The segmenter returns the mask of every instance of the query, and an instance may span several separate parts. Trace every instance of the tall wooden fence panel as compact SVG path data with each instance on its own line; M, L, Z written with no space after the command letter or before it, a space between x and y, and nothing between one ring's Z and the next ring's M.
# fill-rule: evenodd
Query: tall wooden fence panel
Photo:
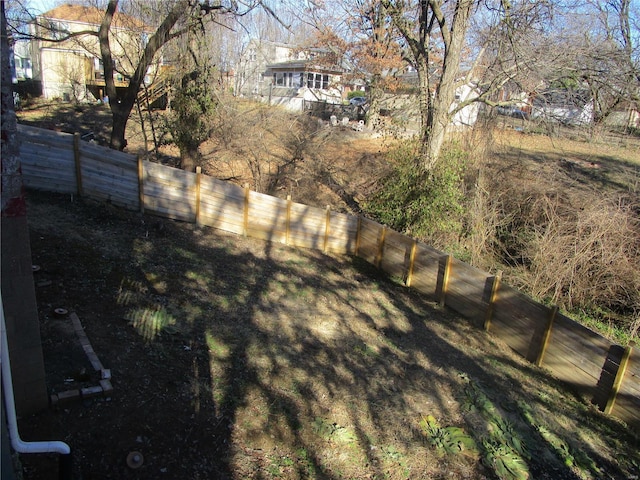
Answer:
M426 295L433 300L437 299L438 278L438 274L440 259L446 254L425 244L418 242L413 257L412 270L407 280L407 285Z
M594 332L563 315L558 314L552 327L550 341L544 356L542 365L551 371L556 377L570 385L577 391L601 406L602 396L601 392L597 392L603 369L612 345L608 340Z
M384 271L391 276L401 280L404 283L406 283L411 265L411 254L414 243L413 239L405 235L399 233L392 230L387 230L381 250L379 267Z
M610 398L612 408L610 413L623 420L634 427L640 432L640 349L630 346L627 350L627 361L626 370L621 372L619 380L620 384L615 398Z
M326 233L327 212L319 208L291 202L290 205L289 237L286 243L298 247L320 249L324 249L324 241Z
M519 354L533 362L538 358L539 351L542 347L544 330L550 315L549 308L532 300L532 299L513 288L507 285L501 284L494 300L491 317L485 328L498 337Z
M488 282L490 276L485 272L479 270L465 263L455 259L451 259L446 290L444 293L445 304L472 321L476 326L481 326L484 320L484 313L487 309L490 290L491 286Z
M357 255L370 263L378 265L380 257L380 248L384 240L385 228L377 222L364 218L360 218L360 226L357 241Z
M202 176L200 187L200 223L204 225L228 232L238 234L244 234L244 225L245 191L241 187L206 176Z
M77 193L78 189L77 184L73 144L73 136L69 134L50 131L22 125L18 125L18 129L21 139L20 151L23 180L26 187L60 193Z
M142 182L144 198L144 209L168 218L190 222L194 222L196 209L195 198L196 174L182 170L144 161Z
M125 153L111 150L106 156L104 148L84 142L79 142L78 149L79 156L76 160L77 176L79 184L79 193L101 201L107 201L119 206L131 209L139 209L139 188L137 159L133 156Z
M286 200L251 191L249 194L247 207L248 209L247 235L254 238L283 243L286 243L286 217L283 213L287 210Z
M326 246L325 250L338 253L347 254L354 254L356 250L356 242L358 231L358 218L352 215L338 212L330 212L327 236Z
M616 345L576 322L537 302L513 288L501 283L500 275L492 276L429 246L416 241L369 219L309 206L258 193L202 175L149 162L139 162L134 156L79 141L79 135L65 134L19 125L23 179L26 187L62 193L73 193L187 222L194 222L229 232L297 246L357 255L430 298L450 307L499 338L522 356L544 367L608 413L613 413L640 431L640 350Z

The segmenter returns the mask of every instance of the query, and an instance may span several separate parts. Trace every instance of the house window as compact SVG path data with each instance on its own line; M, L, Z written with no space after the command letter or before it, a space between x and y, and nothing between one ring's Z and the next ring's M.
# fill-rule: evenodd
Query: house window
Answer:
M69 27L68 23L50 20L46 26L47 29L51 38L55 40L59 40L65 37L69 34Z
M275 84L278 86L284 86L285 84L285 74L281 72L278 72L274 74L275 78Z
M330 75L326 74L312 73L307 73L307 87L315 89L328 89L329 87Z

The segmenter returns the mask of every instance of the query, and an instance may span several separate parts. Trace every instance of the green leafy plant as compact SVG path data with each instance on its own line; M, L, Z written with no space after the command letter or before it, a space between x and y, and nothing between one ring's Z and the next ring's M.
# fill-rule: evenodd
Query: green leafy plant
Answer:
M464 390L463 408L470 412L476 412L488 422L488 435L482 439L481 444L482 461L487 467L493 470L497 477L503 480L525 480L529 478L529 472L526 460L530 458L525 442L515 429L512 423L502 416L500 411L477 384L466 378L467 383Z
M336 423L331 423L325 419L318 417L313 421L313 431L318 435L334 443L347 445L355 443L357 440L355 433L349 428L341 426Z
M432 170L426 171L417 165L418 145L411 142L406 142L389 153L389 159L394 165L394 170L380 183L381 187L365 204L365 209L382 223L422 240L428 240L437 247L447 243L454 244L464 231L465 197L463 183L463 175L467 158L463 151L453 146L444 151L441 160Z
M433 415L429 415L421 420L420 426L430 445L436 448L439 452L448 454L469 453L477 453L477 447L473 438L464 432L464 430L458 427L441 427Z
M521 455L510 446L499 441L493 440L486 440L482 442L483 452L483 462L488 468L492 469L498 478L502 480L526 480L530 477L527 465Z

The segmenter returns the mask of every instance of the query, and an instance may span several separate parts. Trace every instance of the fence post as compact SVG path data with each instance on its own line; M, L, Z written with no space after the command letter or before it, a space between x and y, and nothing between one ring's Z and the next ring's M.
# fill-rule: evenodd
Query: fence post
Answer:
M361 238L362 216L358 214L357 223L356 237L355 244L355 250L354 255L357 257L359 253Z
M446 305L446 295L448 287L450 275L451 266L452 262L452 256L447 254L444 258L445 263L444 264L444 269L442 282L439 301L440 306L443 307Z
M291 213L292 201L290 193L287 197L286 218L286 230L285 243L286 245L290 245L290 229Z
M80 133L77 132L73 134L73 152L74 156L75 170L77 185L77 196L83 196L82 175L81 167L80 146Z
M497 295L499 288L501 280L502 275L502 271L498 271L496 275L493 279L490 297L485 317L484 326L484 331L489 331L494 310L494 305L497 299Z
M250 192L248 183L245 183L244 188L244 200L243 223L243 236L247 237L248 233L249 215L249 196Z
M417 248L417 240L414 239L413 242L410 255L409 269L408 270L406 284L407 287L410 287L411 285L414 269L414 265Z
M547 324L543 333L541 340L540 347L535 363L538 366L542 366L544 358L549 342L551 333L555 319L559 310L558 306L554 305L551 309L547 320Z
M196 226L200 226L200 212L201 190L201 167L197 165L196 170L195 195L195 222Z
M381 262L382 260L385 241L387 231L387 227L383 226L378 242L378 248L375 259L375 266L380 269Z
M144 170L142 158L141 156L137 156L138 181L139 195L139 199L140 211L143 215L145 208L144 185L143 177L144 175Z
M327 205L326 208L325 229L324 241L323 246L323 252L325 253L327 252L329 235L330 233L330 216L331 212L330 209L330 205Z
M631 352L635 343L631 341L625 350L617 370L613 385L607 402L604 411L605 414L611 414L615 404L616 398L620 389L631 356Z

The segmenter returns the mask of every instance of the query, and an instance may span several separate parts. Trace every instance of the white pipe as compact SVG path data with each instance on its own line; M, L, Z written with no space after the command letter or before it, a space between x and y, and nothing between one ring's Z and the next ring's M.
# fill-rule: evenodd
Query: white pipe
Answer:
M61 441L52 441L26 442L21 439L18 431L14 396L9 356L7 334L6 329L4 312L1 294L0 297L1 335L0 354L2 371L2 385L4 394L8 429L12 447L17 453L56 453L68 456L71 452L69 445Z

